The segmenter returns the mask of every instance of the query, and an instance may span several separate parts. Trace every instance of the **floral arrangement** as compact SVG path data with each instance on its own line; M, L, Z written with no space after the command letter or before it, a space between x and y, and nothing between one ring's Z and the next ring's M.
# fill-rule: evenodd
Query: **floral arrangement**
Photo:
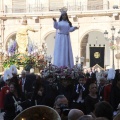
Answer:
M41 59L41 55L38 55L37 51L36 53L34 52L36 49L36 47L33 42L29 40L28 42L29 42L27 51L28 53L28 55L24 54L21 54L17 53L17 44L16 40L14 40L10 39L10 40L7 45L8 45L7 52L7 54L3 63L3 67L6 68L8 68L12 65L16 65L16 66L19 70L19 68L21 64L24 68L24 69L28 70L32 67L36 67L40 69L44 69L45 65L46 67L46 62L44 58L44 57L43 55Z
M16 65L16 66L19 70L20 65L23 65L24 68L29 65L32 65L33 68L36 64L36 60L35 57L30 56L30 57L24 54L20 55L22 54L15 54L12 56L8 57L4 60L3 65L4 68L8 68L12 65Z
M81 73L82 75L81 70L80 68L75 66L72 68L71 68L64 66L58 67L54 65L50 64L49 66L44 69L42 73L42 77L44 78L50 75L53 75L51 76L63 79L74 79L78 78Z

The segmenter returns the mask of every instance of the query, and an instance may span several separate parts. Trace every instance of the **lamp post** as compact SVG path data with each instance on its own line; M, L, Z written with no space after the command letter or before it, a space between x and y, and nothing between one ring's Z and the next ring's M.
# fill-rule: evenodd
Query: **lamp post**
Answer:
M112 64L112 68L115 68L114 59L114 52L115 48L114 44L115 38L115 27L113 25L111 29L112 34L111 38L108 38L108 34L107 30L105 30L104 35L105 39L110 41L110 46L112 50L112 60L113 58ZM120 34L120 30L119 29L118 34Z
M76 58L76 68L77 66L79 61L79 57L78 56L74 57Z
M80 57L81 65L81 71L83 71L83 69L84 57Z

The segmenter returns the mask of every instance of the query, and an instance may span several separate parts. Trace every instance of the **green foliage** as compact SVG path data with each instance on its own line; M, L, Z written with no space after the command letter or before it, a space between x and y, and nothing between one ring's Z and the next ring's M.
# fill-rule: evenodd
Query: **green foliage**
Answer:
M24 54L16 54L10 57L5 59L3 63L3 67L6 68L8 68L12 65L16 65L16 66L19 70L19 66L22 65L23 65L24 68L27 66L35 67L36 65L36 58L33 56L28 56Z

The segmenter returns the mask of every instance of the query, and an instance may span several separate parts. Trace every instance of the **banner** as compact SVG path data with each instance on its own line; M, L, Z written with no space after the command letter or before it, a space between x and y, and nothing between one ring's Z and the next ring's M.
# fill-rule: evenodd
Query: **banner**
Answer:
M90 67L92 67L96 65L97 64L103 68L104 68L104 53L105 47L90 47Z

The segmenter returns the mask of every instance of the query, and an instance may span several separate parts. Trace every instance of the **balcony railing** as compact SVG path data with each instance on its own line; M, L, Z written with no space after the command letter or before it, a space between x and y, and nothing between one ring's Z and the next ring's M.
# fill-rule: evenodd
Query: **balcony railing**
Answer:
M31 4L24 6L19 6L21 7L17 6L16 7L10 6L4 6L4 13L33 13L44 12L55 11L59 11L60 8L64 6L64 7L68 8L68 11L86 11L90 10L88 11L93 10L105 10L109 8L108 4L101 4L101 3L89 5L83 5L80 3L78 3L78 4L69 2L65 4L52 3L54 4L45 4L41 3L37 4Z

